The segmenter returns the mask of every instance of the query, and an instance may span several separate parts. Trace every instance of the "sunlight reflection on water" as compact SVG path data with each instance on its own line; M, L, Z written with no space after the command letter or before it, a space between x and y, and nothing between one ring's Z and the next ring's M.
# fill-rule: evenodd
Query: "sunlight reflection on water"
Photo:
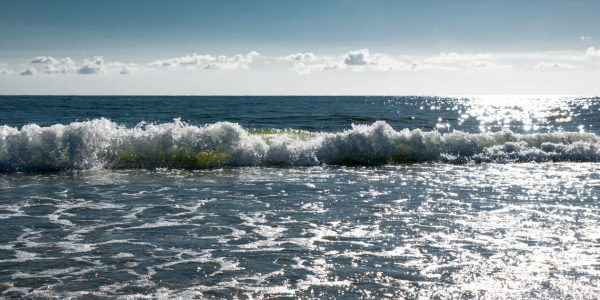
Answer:
M369 299L396 298L565 298L592 298L600 293L600 225L600 211L598 205L599 165L587 163L481 165L450 165L429 163L381 167L321 167L282 169L258 168L194 171L92 171L51 175L3 175L0 179L2 190L0 224L7 234L2 236L0 264L3 270L1 293L6 297L124 296L246 298L346 298ZM17 195L25 199L17 204L8 200Z

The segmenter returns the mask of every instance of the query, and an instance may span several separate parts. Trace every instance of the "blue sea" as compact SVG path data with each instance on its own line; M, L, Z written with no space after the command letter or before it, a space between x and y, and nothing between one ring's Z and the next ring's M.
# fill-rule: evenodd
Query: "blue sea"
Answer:
M292 97L14 96L1 96L0 108L0 299L597 299L600 292L600 97L519 96L453 97Z

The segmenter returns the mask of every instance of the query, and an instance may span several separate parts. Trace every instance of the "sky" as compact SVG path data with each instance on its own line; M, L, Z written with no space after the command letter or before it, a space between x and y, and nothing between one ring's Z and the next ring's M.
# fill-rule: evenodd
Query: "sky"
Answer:
M0 95L361 95L528 95L600 95L600 0L557 1L553 0L505 1L473 0L352 0L312 1L261 0L249 1L175 0L167 1L145 0L61 0L49 1L27 0L12 1L0 0Z

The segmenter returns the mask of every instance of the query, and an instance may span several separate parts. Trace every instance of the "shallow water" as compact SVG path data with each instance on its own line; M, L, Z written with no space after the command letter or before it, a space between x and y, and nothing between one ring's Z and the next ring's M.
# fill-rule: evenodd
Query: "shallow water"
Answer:
M2 190L0 216L3 231L0 250L3 297L39 296L44 297L92 296L109 297L140 295L155 297L260 298L278 297L303 298L470 298L484 295L488 298L592 298L600 293L600 237L598 197L600 184L599 164L554 164L471 165L421 164L375 167L247 168L191 171L169 170L93 171L40 174L3 175L0 180Z
M211 166L175 165L154 158L151 165L107 162L81 164L81 152L69 157L71 147L47 147L48 136L34 134L45 131L43 122L60 125L61 115L40 116L40 131L16 127L16 121L6 122L0 157L5 157L5 172L0 175L0 298L119 299L153 298L286 299L474 299L595 299L600 292L600 213L598 202L600 178L597 150L595 100L551 99L544 105L532 100L503 106L514 120L519 115L551 114L567 117L529 118L530 123L512 121L498 125L500 106L474 114L461 124L439 127L437 133L424 125L408 129L390 119L381 118L382 101L370 112L381 121L352 127L336 119L323 126L323 131L311 131L302 124L292 128L303 134L290 134L284 117L274 117L280 125L240 126L217 118L205 124L161 123L147 127L134 127L139 120L99 120L69 124L75 132L88 123L91 131L125 135L150 149L183 144L178 138L164 139L184 130L201 132L193 138L211 136L209 128L232 128L245 138L236 141L256 141L266 153L258 163L236 164L234 157ZM459 136L471 138L500 136L491 145L477 144L466 160L451 160L453 140ZM392 163L374 159L408 146L430 152L433 145L437 151L420 154L421 161ZM264 163L277 141L282 140L278 154L313 153L318 161L308 165L296 164L298 156L276 164ZM30 159L36 150L54 164L56 157L67 157L64 170L40 172ZM372 160L335 163L327 161L338 148L347 153L370 154ZM454 114L478 107L477 99L457 107ZM403 107L406 114L423 111L412 103ZM435 117L448 112L436 107L425 112ZM102 132L96 124L124 124ZM30 168L23 172L6 167L15 165ZM402 139L402 129L411 130L407 139ZM292 114L283 109L272 116ZM17 129L20 139L8 136ZM18 117L2 114L3 121ZM351 142L336 144L343 136ZM535 144L543 136L547 145ZM447 99L436 99L448 107ZM255 118L241 113L239 118ZM436 118L426 124L441 123ZM151 123L149 114L142 118Z

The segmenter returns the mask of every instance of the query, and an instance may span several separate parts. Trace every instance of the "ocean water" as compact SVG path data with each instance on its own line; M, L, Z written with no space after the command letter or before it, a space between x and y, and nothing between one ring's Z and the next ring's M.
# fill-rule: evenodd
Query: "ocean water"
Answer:
M0 106L0 299L451 299L597 299L600 294L600 98L581 97L157 97L2 96Z

